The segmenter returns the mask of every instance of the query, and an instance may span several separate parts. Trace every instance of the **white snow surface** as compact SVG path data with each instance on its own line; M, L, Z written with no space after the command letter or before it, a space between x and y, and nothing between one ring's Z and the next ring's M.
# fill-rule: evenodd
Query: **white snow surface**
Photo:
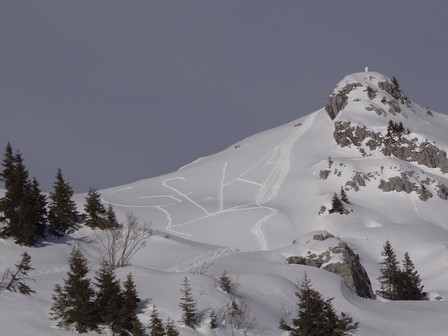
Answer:
M219 153L199 159L173 173L101 191L104 204L112 204L120 220L130 211L142 221L150 223L156 233L132 259L132 265L116 270L121 280L131 271L134 276L141 301L138 312L143 323L147 324L152 305L156 305L161 317L180 321L180 285L186 275L190 280L202 323L195 331L176 322L181 335L232 335L232 329L223 325L211 331L206 320L212 308L219 314L233 298L247 303L256 326L247 335L288 335L277 328L280 318L290 321L297 313L296 286L306 272L315 287L326 297L334 297L335 310L348 312L360 324L356 336L448 335L448 240L447 201L438 197L431 184L428 188L434 196L426 201L420 200L415 192L384 192L378 188L379 181L412 169L420 180L429 177L448 186L448 175L439 170L385 156L379 152L363 157L356 148L340 148L333 139L334 121L343 120L385 133L389 120L400 121L411 131L411 136L430 140L443 150L448 151L448 127L447 116L424 108L414 103L409 107L402 106L402 114L381 116L364 108L371 104L381 104L380 99L388 94L377 88L378 81L391 80L378 73L364 72L345 77L335 88L340 89L347 83L359 82L364 85L350 93L348 104L333 121L323 109L284 125L247 138ZM56 322L48 319L54 285L62 283L67 274L69 253L73 244L79 243L85 251L93 276L103 251L94 241L92 231L84 227L63 239L52 239L32 248L17 246L10 240L0 239L0 272L15 264L24 250L31 254L34 281L29 283L36 293L28 296L6 291L0 292L0 335L76 335L75 331L67 331L56 327ZM389 239L400 261L405 251L409 253L431 298L427 301L413 302L362 299L352 294L339 276L313 267L286 264L286 257L299 254L293 241L312 235L316 231L326 231L345 241L360 255L362 263L369 275L374 290L378 289L379 264L384 242ZM318 213L322 206L330 207L332 197L356 172L372 175L360 191L348 190L350 215ZM215 281L224 270L240 284L232 296L221 291ZM380 94L372 101L368 99L365 90L367 84L377 89ZM320 171L328 168L328 157L333 160L330 176L326 179L319 178ZM79 211L83 211L85 195L76 195Z

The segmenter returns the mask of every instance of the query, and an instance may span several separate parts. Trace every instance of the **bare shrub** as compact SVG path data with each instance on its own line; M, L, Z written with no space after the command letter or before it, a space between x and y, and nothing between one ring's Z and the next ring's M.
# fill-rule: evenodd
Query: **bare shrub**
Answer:
M128 211L125 222L120 224L117 228L111 228L94 232L96 242L105 249L107 260L113 268L122 267L130 264L130 260L135 254L138 251L145 246L146 240L152 236L152 231L150 225L145 223L140 223L137 217L132 213Z
M235 332L242 332L245 336L250 331L255 329L257 325L255 317L250 314L248 304L246 300L239 300L239 302L233 299L230 303L226 308L224 312L223 317L227 325L232 328L232 335L235 335Z

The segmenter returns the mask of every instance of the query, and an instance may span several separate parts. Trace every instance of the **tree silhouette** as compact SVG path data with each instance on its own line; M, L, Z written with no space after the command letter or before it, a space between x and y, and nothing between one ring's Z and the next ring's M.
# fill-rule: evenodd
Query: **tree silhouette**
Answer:
M181 301L179 305L183 312L181 320L185 325L193 329L194 329L198 323L198 318L196 308L196 303L193 297L191 288L190 283L187 277L185 277L181 289Z
M71 252L69 263L69 270L63 286L55 285L55 292L53 295L53 304L50 312L53 320L59 320L57 326L68 329L71 325L75 326L76 331L83 333L90 331L97 330L97 316L94 301L94 292L90 280L87 276L89 269L87 265L87 260L84 256L80 246L74 246Z
M99 192L94 188L90 188L86 198L86 202L84 206L84 210L87 216L85 221L86 225L92 228L103 228L105 225L106 209L101 202L101 196Z
M57 236L61 236L65 233L70 233L76 230L76 226L75 226L78 213L76 209L76 205L72 198L74 193L69 183L64 180L61 169L57 170L56 180L54 183L54 191L50 194L49 209L49 215L50 233L51 233Z
M298 316L292 320L292 325L288 325L282 318L280 321L280 328L289 332L291 336L342 336L351 335L358 327L358 322L354 323L352 318L346 313L337 314L334 309L332 303L332 298L328 299L324 299L318 291L312 288L311 282L305 273L305 276L301 283L296 295L299 300L297 304L298 308Z

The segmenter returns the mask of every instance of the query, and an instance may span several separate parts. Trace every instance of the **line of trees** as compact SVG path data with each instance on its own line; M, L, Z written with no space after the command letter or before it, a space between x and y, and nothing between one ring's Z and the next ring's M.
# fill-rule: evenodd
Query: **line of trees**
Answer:
M74 232L78 214L73 199L73 191L69 183L64 180L61 169L57 170L54 188L48 199L43 195L35 178L30 179L28 170L25 165L22 155L19 151L14 152L12 146L8 142L2 163L3 169L0 173L0 181L4 183L5 193L4 197L0 199L0 211L3 215L3 224L0 230L0 236L13 238L18 245L33 246L48 233L59 237L66 233Z
M27 246L34 246L40 239L44 239L48 234L58 237L62 237L66 234L73 233L77 228L83 217L78 213L76 204L73 200L74 192L70 184L65 180L61 169L57 170L53 189L48 198L41 192L38 181L29 177L29 173L24 163L22 154L18 151L14 151L9 142L6 147L2 164L3 168L0 173L0 182L4 182L5 195L0 200L0 215L2 223L0 230L0 237L13 239L16 244ZM90 188L86 198L84 209L85 213L85 224L93 229L116 229L120 227L113 209L111 205L106 209L97 190Z

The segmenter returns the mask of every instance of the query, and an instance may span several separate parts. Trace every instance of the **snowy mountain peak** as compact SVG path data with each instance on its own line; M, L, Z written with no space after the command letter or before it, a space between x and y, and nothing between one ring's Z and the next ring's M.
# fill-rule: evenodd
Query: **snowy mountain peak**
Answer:
M406 117L408 113L412 111L411 106L411 102L401 90L397 81L394 77L391 79L379 73L373 72L363 72L349 75L337 84L329 98L325 108L332 121L338 116L341 111L346 110L375 112L378 116L387 117L394 119L401 118L402 116ZM400 114L403 110L405 113ZM347 105L350 108L346 109Z

